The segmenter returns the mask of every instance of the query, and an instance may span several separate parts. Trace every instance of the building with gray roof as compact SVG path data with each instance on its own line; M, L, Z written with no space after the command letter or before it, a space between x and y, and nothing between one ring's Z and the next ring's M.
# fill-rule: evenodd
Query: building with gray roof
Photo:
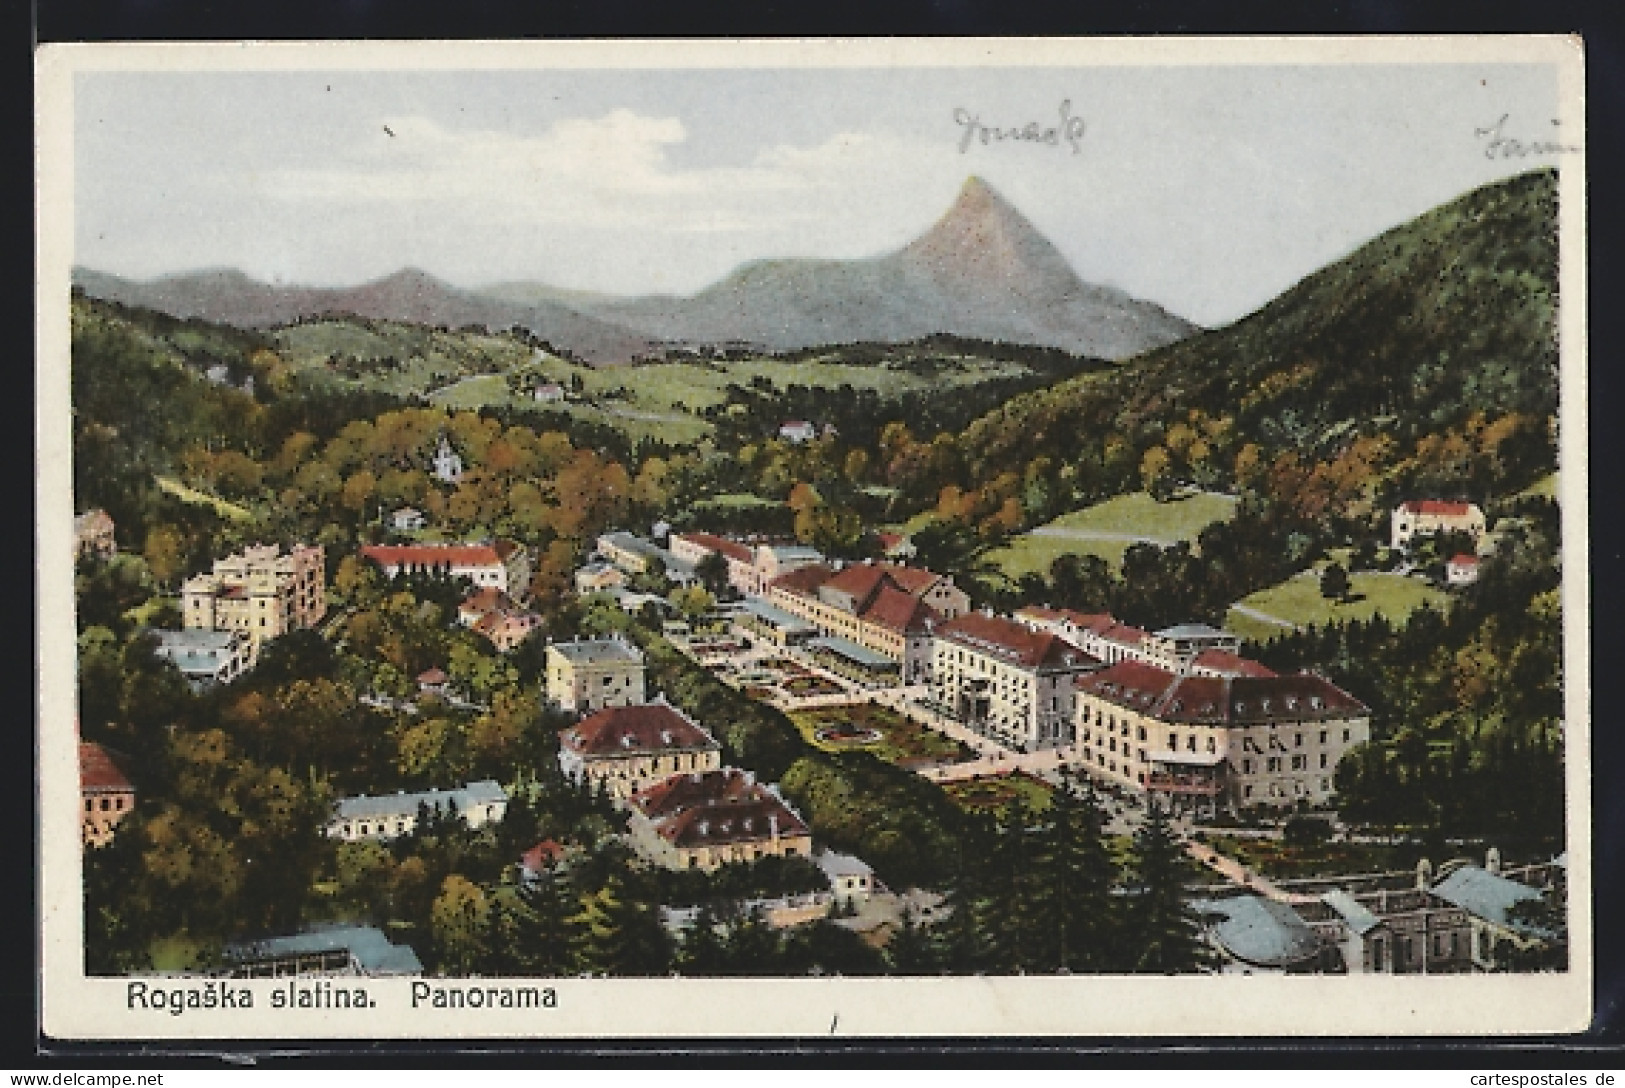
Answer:
M401 792L376 796L362 795L339 799L326 827L326 836L347 841L374 840L382 841L413 833L422 807L446 816L454 812L473 829L502 819L506 809L508 795L497 782L488 779L473 782L456 789Z
M241 630L217 630L192 628L183 630L152 629L151 634L157 638L156 655L174 664L193 688L199 690L233 681L250 667L254 657L252 640Z
M1203 917L1210 943L1226 957L1226 971L1244 973L1298 973L1322 970L1336 961L1336 950L1310 928L1287 903L1252 895L1242 895L1228 898L1195 901L1191 906Z
M299 976L396 976L421 974L424 968L411 946L392 944L383 932L373 927L335 926L299 934L231 944L222 949L229 977L248 978Z

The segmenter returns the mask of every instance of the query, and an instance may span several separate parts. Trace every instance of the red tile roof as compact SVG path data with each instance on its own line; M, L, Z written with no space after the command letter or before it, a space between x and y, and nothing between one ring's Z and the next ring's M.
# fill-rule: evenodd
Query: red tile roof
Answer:
M765 792L749 774L734 768L725 768L709 771L672 775L635 793L629 801L639 813L651 819L660 819L701 804L719 802L737 802L754 798Z
M1469 554L1463 553L1455 556L1449 560L1449 564L1455 566L1477 566L1479 562L1478 556Z
M1236 675L1259 677L1272 677L1278 674L1262 664L1227 651L1211 648L1201 651L1194 659L1195 664Z
M860 606L875 592L887 575L883 566L865 563L849 565L824 583L828 588L849 594Z
M1054 666L1086 668L1101 664L1098 660L1052 633L1036 631L1012 620L970 612L936 629L937 634L982 652L991 651L996 655L1027 667Z
M133 786L104 747L94 742L80 742L78 748L81 785L81 791L133 791Z
M466 597L459 606L460 613L484 615L498 609L513 608L514 602L502 591L492 585L480 589Z
M538 873L548 866L555 864L562 859L566 851L563 845L552 839L544 839L523 854L520 860L521 866L530 873Z
M1405 511L1411 513L1447 516L1466 516L1470 511L1470 504L1465 502L1436 500L1408 500L1400 506Z
M661 822L656 830L660 837L680 847L694 847L768 841L775 837L809 835L808 826L785 805L769 794L751 800L738 802L707 803L683 811Z
M449 677L441 668L433 667L418 675L416 679L419 684L434 685L444 684Z
M832 578L835 572L826 564L814 563L797 569L773 579L770 584L770 588L777 588L805 596L815 595L818 588Z
M898 632L908 632L922 629L927 621L939 618L936 610L921 600L888 583L883 585L868 606L861 614L862 619Z
M728 558L747 563L752 562L754 557L751 549L742 543L704 532L690 532L676 535L677 539L685 540L712 552L718 552Z
M915 596L922 596L940 581L942 576L923 568L894 564L878 564L900 588Z
M1311 673L1264 676L1179 676L1141 662L1125 661L1077 680L1077 690L1161 720L1214 724L1242 725L1275 721L1308 721L1370 713L1361 702L1324 678Z
M1098 636L1106 640L1129 646L1138 646L1144 642L1150 637L1148 633L1142 629L1113 622L1103 629L1094 631Z
M1029 606L1021 609L1015 614L1019 617L1024 616L1040 622L1068 621L1075 627L1090 631L1097 635L1119 624L1116 619L1108 613L1090 614L1068 609L1056 609L1039 606Z
M709 734L674 708L663 702L643 705L606 708L561 731L561 743L573 751L586 755L624 754L693 749L714 749L718 744Z
M502 561L496 548L491 545L368 545L361 549L362 556L384 566L425 566L488 567L501 565Z

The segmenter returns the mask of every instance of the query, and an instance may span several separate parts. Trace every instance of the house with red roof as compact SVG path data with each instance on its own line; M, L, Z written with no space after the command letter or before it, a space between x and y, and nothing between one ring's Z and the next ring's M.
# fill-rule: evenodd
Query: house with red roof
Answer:
M1480 571L1480 560L1476 555L1463 553L1452 556L1446 565L1446 578L1448 585L1461 586L1473 584L1478 580Z
M685 563L696 565L712 554L721 554L727 563L729 584L743 595L762 595L773 580L798 569L821 562L823 557L816 549L793 543L748 543L704 532L671 533L667 542L670 554Z
M660 696L653 703L604 708L560 731L559 767L572 780L604 784L613 798L621 802L639 790L672 776L717 770L721 765L721 747L710 733Z
M969 611L969 598L950 578L924 569L895 564L869 562L844 566L812 564L773 580L768 595L772 604L812 624L836 650L846 643L899 664L901 681L908 684L927 683L931 660L931 633L933 625L954 619Z
M540 841L522 854L519 861L521 878L526 881L533 881L560 865L568 852L567 848L557 841L549 838Z
M1051 631L1033 629L1014 620L973 611L936 627L933 633L931 679L935 700L971 729L1017 750L1028 752L1070 745L1073 739L1074 679L1102 667L1103 662Z
M1312 671L1280 676L1265 669L1180 673L1141 661L1124 661L1076 679L1075 741L1090 774L1106 783L1170 798L1178 806L1215 811L1220 807L1291 807L1301 803L1324 804L1333 799L1335 766L1346 752L1370 739L1370 710L1353 696Z
M401 573L443 574L453 578L465 578L479 589L492 588L520 600L527 596L531 570L529 555L525 548L510 540L500 539L489 543L457 544L369 545L361 549L362 557L376 564L385 576L392 579Z
M635 851L651 862L673 870L694 869L712 871L724 864L752 862L768 856L812 856L812 836L806 821L773 789L757 783L749 773L735 768L719 769L671 776L634 794L629 801L629 839Z
M79 742L78 749L81 789L81 827L83 844L92 847L100 847L111 841L118 825L133 811L136 799L136 789L103 745L92 742Z
M1476 504L1463 501L1449 501L1430 499L1412 499L1401 503L1390 513L1391 548L1400 549L1416 536L1450 532L1461 532L1470 535L1476 543L1486 532L1485 514Z

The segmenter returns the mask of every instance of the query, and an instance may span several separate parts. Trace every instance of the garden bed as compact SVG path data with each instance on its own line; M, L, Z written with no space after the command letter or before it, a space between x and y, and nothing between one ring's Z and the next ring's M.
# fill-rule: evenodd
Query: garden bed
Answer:
M962 762L975 757L973 753L958 741L929 729L893 710L870 703L860 703L789 712L789 717L809 743L825 751L836 752L857 750L868 751L886 761L911 769Z
M1009 774L984 776L947 783L942 786L955 803L970 811L998 813L1013 801L1019 799L1032 811L1048 809L1053 790L1048 784L1024 772L1017 771Z

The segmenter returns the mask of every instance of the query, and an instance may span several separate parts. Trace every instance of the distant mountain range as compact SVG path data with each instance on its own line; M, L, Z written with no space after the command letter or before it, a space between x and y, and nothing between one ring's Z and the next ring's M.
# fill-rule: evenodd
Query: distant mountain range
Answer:
M89 296L242 327L267 327L330 313L453 327L524 328L559 348L598 363L624 362L669 348L727 344L777 351L860 341L899 343L935 334L1053 347L1094 358L1121 359L1183 339L1199 329L1151 302L1081 280L1053 244L984 181L972 176L946 214L924 234L894 254L858 260L780 259L749 263L693 296L616 297L528 283L507 283L477 290L458 289L418 270L406 270L358 287L333 289L265 284L234 270L212 270L138 281L78 268L73 281Z

